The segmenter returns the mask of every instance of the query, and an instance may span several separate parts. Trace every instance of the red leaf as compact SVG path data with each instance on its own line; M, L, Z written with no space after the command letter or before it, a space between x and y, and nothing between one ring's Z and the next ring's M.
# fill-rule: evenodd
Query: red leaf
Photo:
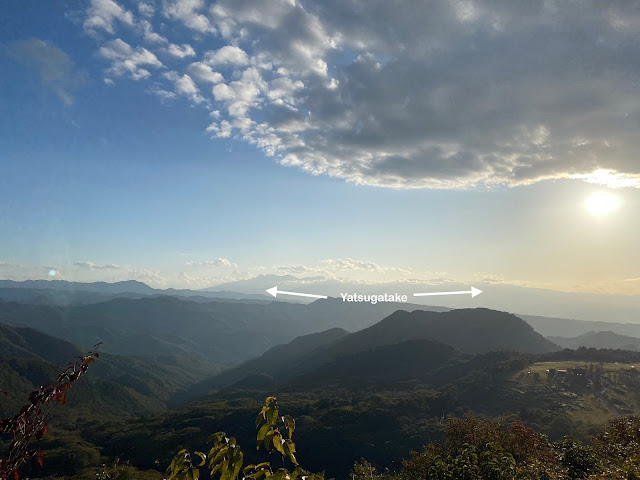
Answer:
M47 430L47 424L45 423L41 429L37 432L36 437L39 440L46 434Z

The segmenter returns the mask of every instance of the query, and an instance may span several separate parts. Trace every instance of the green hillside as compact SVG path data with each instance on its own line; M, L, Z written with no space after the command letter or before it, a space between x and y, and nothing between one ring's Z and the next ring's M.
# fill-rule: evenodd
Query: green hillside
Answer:
M172 395L217 370L217 366L199 360L169 356L125 357L103 353L99 362L92 366L91 375L77 385L69 401L73 406L92 405L84 409L73 408L69 412L88 414L91 418L94 410L101 415L129 416L164 409L168 400ZM40 385L51 383L76 355L83 355L86 351L66 341L51 336L34 329L16 327L0 324L0 389L12 394L3 401L4 411L10 411L22 406L29 393Z

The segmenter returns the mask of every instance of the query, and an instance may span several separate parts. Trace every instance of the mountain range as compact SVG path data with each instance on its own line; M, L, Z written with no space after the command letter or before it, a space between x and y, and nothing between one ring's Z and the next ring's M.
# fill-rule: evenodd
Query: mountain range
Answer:
M93 450L96 457L125 458L140 468L154 468L156 458L165 465L169 454L190 441L222 429L237 434L243 445L256 439L252 424L259 401L274 393L299 422L296 434L301 443L300 454L310 468L323 468L328 458L338 459L330 471L346 475L355 458L362 456L391 462L440 434L444 417L471 412L490 416L517 417L555 437L566 434L590 435L610 417L640 411L636 396L640 381L632 364L640 362L640 352L589 348L635 348L640 338L620 333L636 331L639 325L518 315L484 307L452 309L446 306L382 303L345 303L333 297L304 305L231 293L228 298L209 298L222 292L176 291L170 295L134 282L115 285L42 282L21 284L6 282L0 286L0 388L13 394L1 404L8 411L15 411L29 391L54 378L70 359L102 340L100 359L74 388L69 407L53 423L51 444L62 457L50 456L52 465L70 465L80 443ZM588 372L585 378L570 374L555 378L545 373L548 368ZM261 279L269 285L274 278Z
M86 408L99 409L103 415L136 415L164 409L169 398L179 391L216 371L217 367L205 362L170 355L160 356L132 356L126 357L100 352L99 361L93 364L88 375L75 385L70 400L74 409L84 410L82 406L86 404ZM1 401L5 411L17 410L24 403L29 393L39 386L53 382L75 356L85 355L86 351L67 341L46 334L31 328L14 327L0 324L0 389L12 393Z
M426 373L431 370L423 365L435 355L444 362L460 354L474 354L492 351L508 350L526 353L543 353L557 351L559 347L536 332L523 320L511 314L478 308L440 312L418 311L411 312L398 311L369 327L353 333L338 328L297 338L287 344L274 347L262 355L201 382L179 396L177 400L193 399L207 394L214 390L231 386L235 382L244 382L247 377L265 375L273 379L273 386L279 386L300 375L305 375L309 384L310 379L326 379L334 375L354 381L358 376L389 377L415 376L417 370ZM382 373L390 368L394 373Z
M360 294L398 293L407 295L413 303L434 305L458 309L476 306L522 314L564 318L575 318L588 321L635 322L640 318L640 296L567 292L508 284L482 278L472 284L484 292L473 299L465 295L434 297L412 297L413 293L448 291L464 291L470 289L470 285L457 282L443 281L432 283L415 280L378 284L363 284L338 280L321 276L305 277L298 277L291 275L259 275L254 278L227 283L206 289L213 292L226 290L244 293L263 293L265 289L275 286L283 290L320 294L339 298L341 292L356 292Z
M0 280L0 300L13 301L36 304L55 305L70 305L98 303L117 298L140 298L156 296L169 296L186 297L194 301L229 300L241 300L247 302L270 302L274 300L266 294L241 293L223 290L214 292L184 289L156 289L137 281L124 281L112 283L102 282L87 283L58 280L28 280L19 282L10 280Z
M546 338L563 348L576 349L581 347L603 349L613 349L633 351L640 351L640 338L617 334L611 331L591 331L571 338L556 336L550 336Z

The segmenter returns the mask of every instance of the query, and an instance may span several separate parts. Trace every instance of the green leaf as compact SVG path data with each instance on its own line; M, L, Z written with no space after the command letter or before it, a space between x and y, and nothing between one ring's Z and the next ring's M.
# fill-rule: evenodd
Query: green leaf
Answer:
M281 468L273 474L271 478L273 480L286 480L289 475L289 473L287 469Z
M226 436L224 432L218 432L209 436L207 440L207 443L211 443L213 439L215 445L219 444L224 437Z
M257 437L258 446L262 440L263 442L265 436L269 430L269 426L268 424L264 424L260 429L258 432Z
M216 463L222 459L228 453L229 449L229 447L225 446L221 448L220 449L216 454L214 458L213 462Z
M304 471L298 467L290 474L290 480L295 480L301 475L305 472Z
M291 440L294 431L295 429L295 421L292 416L288 415L283 416L283 420L287 428L288 432L288 436Z
M237 477L242 467L243 461L243 452L238 449L234 452L234 456L233 467L231 473L231 477L230 475L231 480L235 480Z
M291 452L294 453L296 452L295 444L292 440L288 439L287 438L284 442L288 447Z
M200 467L204 465L205 465L207 456L203 453L195 450L194 455L200 457L201 461L197 466Z
M262 407L262 408L256 419L256 428L263 421L266 419L266 414L268 410L268 408L266 405Z
M264 442L264 446L267 451L271 451L271 448L270 448L272 440L275 434L275 430L270 430L265 437Z
M222 464L220 471L220 480L229 480L229 476L228 461L226 458L225 460Z
M279 433L275 435L274 435L272 440L273 444L277 451L284 455L284 450L282 444L282 438L280 434Z
M212 477L214 476L216 472L220 469L221 465L222 464L216 464L215 466L211 468L210 475Z
M295 446L293 444L290 440L286 440L283 444L284 453L286 454L293 464L297 466L298 464L297 460L294 455L295 450Z
M267 416L267 422L268 424L273 426L275 423L278 416L278 408L272 408L268 411Z

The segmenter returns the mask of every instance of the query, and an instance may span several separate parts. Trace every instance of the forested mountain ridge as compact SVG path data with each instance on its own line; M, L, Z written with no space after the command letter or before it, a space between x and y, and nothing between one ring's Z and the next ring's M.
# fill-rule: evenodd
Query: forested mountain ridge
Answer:
M332 372L349 371L349 364L363 365L360 374L366 369L364 358L371 360L377 356L391 354L400 358L404 356L403 348L410 348L415 356L412 361L419 367L427 357L421 357L415 349L420 345L426 349L444 346L450 358L455 350L461 353L481 353L498 350L511 350L526 353L540 353L560 350L557 346L537 333L521 319L511 314L485 309L466 309L446 312L407 311L397 311L371 327L352 333L332 330L299 338L286 345L277 346L262 355L204 381L181 394L182 398L196 398L213 389L225 388L251 375L264 374L274 378L274 385L283 385L296 376L305 375L305 384L313 383L313 378L326 380L332 377ZM415 369L408 368L407 372L417 373ZM370 353L377 349L377 353Z
M634 351L640 351L640 338L618 334L611 331L602 331L598 332L592 331L573 337L551 336L547 338L558 345L564 348L576 349L581 347L605 349L616 349Z
M228 369L213 377L204 380L192 386L184 392L179 393L174 399L175 404L205 396L213 390L224 388L254 375L261 374L276 378L274 385L280 380L290 377L290 372L294 372L303 358L313 355L316 351L327 347L349 334L345 329L335 328L329 330L298 337L288 343L273 347L260 356Z
M399 304L375 305L356 305L343 308L341 300L331 299L306 305L282 302L260 303L249 303L241 301L190 301L187 297L156 296L139 298L115 298L104 302L84 305L67 305L63 306L37 305L0 301L0 322L13 325L33 327L55 336L66 338L73 343L83 345L105 342L105 351L125 355L147 354L152 355L172 354L198 356L204 360L229 366L262 354L272 346L288 342L299 336L334 328L342 328L352 331L372 325L397 309Z
M91 375L76 385L74 392L70 397L73 406L85 403L101 406L101 414L118 416L147 413L164 409L169 398L177 392L218 370L218 366L195 359L172 356L137 356L123 357L102 352L100 361L92 366ZM29 393L38 387L52 382L75 356L84 355L93 345L83 349L69 342L46 334L32 328L16 327L0 324L0 389L12 394L1 402L6 412L17 408L23 404Z

